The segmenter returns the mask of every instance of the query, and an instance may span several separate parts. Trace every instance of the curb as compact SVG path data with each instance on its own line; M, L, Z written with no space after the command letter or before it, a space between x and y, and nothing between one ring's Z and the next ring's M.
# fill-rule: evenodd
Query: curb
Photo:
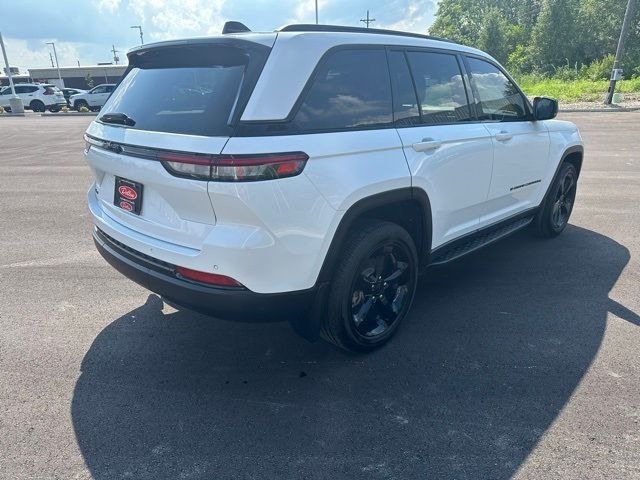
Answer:
M57 112L55 113L43 113L39 115L42 117L66 117L89 116L96 116L98 112L72 112L74 113L68 112L67 113L61 112Z
M559 111L561 113L619 113L640 111L640 107L633 107L631 108L570 108L566 109L560 108Z
M0 114L0 118L7 117L24 117L25 115L24 113L20 114L14 113L10 113L4 112L6 113Z

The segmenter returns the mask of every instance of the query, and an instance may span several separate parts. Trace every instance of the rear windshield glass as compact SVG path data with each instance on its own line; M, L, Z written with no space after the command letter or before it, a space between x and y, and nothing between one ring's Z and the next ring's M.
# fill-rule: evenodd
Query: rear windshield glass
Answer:
M148 52L138 58L134 58L132 67L102 109L100 116L109 113L123 113L135 123L130 128L153 131L209 136L228 136L232 134L230 124L231 116L245 79L252 54L243 49L227 46L208 45L195 47L186 47Z

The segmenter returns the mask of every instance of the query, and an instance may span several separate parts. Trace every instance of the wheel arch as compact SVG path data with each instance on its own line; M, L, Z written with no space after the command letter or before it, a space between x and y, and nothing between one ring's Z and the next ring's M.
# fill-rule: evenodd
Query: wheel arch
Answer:
M554 180L558 173L561 166L564 162L568 162L574 165L576 169L579 178L583 161L584 149L582 145L574 145L576 146L569 147L563 154L557 168L554 176Z
M344 214L336 230L325 258L318 277L317 284L329 282L339 258L341 250L349 234L357 223L371 219L385 220L399 225L406 229L414 240L418 254L421 267L427 265L431 248L432 226L431 205L428 195L423 189L415 187L408 187L380 193L358 200Z
M575 145L566 149L563 153L557 165L554 173L547 187L547 189L539 205L539 208L543 208L551 191L551 190L557 179L563 164L566 162L573 164L577 171L578 177L579 178L580 173L583 161L584 149L583 145Z

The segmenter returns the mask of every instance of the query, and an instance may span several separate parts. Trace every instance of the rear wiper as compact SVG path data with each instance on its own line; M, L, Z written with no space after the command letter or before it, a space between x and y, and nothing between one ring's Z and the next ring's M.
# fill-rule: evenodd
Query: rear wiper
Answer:
M123 113L109 113L100 117L100 120L105 123L122 124L120 125L134 126L136 122Z

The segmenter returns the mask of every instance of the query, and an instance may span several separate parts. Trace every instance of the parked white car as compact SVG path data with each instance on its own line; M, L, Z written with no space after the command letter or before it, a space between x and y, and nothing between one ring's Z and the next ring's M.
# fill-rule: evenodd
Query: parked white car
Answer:
M57 86L50 84L41 84L21 83L14 85L16 95L21 99L25 108L33 110L35 112L43 112L47 110L54 112L59 111L61 107L66 106L66 102L62 93ZM5 109L10 110L10 99L12 96L12 89L8 86L0 90L0 105Z
M538 97L532 104L498 62L479 50L426 36L370 29L294 24L273 33L251 33L239 23L229 23L223 35L206 39L172 41L141 46L129 52L129 71L86 133L86 158L96 178L88 193L96 246L107 261L131 279L162 296L168 303L225 318L257 321L290 320L295 330L310 340L321 337L345 349L365 351L379 347L392 337L410 308L421 268L450 262L526 227L542 237L556 237L566 228L573 206L583 158L583 144L575 124L556 120L557 101Z
M83 107L89 108L91 110L99 110L105 103L115 88L115 84L101 84L86 92L69 96L69 103L73 109L78 110Z

